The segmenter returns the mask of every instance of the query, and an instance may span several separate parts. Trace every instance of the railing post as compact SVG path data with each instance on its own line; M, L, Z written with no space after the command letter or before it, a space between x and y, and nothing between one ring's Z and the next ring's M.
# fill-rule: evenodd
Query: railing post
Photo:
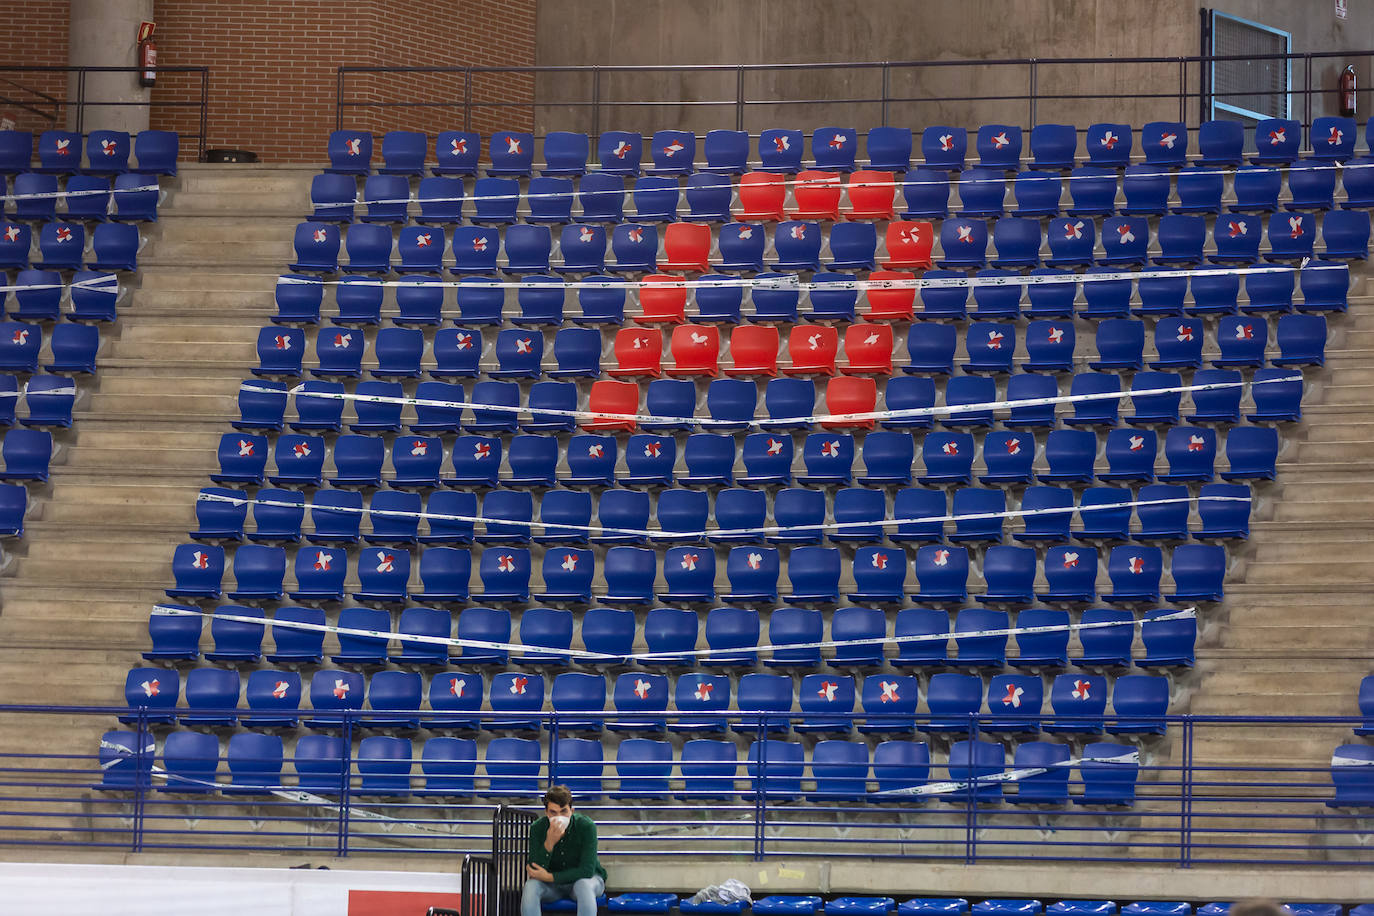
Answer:
M754 857L755 861L762 861L765 853L765 842L764 837L766 812L767 784L767 734L764 717L761 713L759 719L758 732L757 777L755 781L755 846Z
M1038 91L1038 68L1037 59L1031 58L1029 63L1028 74L1029 87L1028 91L1029 119L1029 127L1034 128L1037 123L1037 100L1036 96Z
M735 101L736 115L736 124L735 128L737 131L744 130L744 76L745 72L743 66L740 65L736 67L736 97Z
M593 66L593 73L592 123L590 133L594 139L599 136L601 89L601 70L600 66Z
M86 70L82 68L78 70L77 87L77 105L76 128L77 133L84 133L85 82L86 78Z
M1180 867L1191 867L1193 768L1194 725L1191 717L1185 717L1183 721L1183 738L1182 769L1180 779L1180 800L1181 814L1180 837Z
M467 67L464 73L464 97L463 106L464 110L463 127L464 131L470 131L472 126L472 67Z
M890 63L884 60L881 70L881 123L885 128L889 123L890 70Z
M197 161L205 162L205 152L207 147L209 84L209 68L204 66L201 70L201 96L199 138L198 142Z
M1312 120L1312 59L1311 52L1307 52L1304 56L1305 64L1304 91L1304 128L1309 128ZM1310 150L1310 137L1308 149ZM1305 129L1304 134L1309 133Z
M344 743L341 764L341 779L336 856L345 858L348 854L349 810L350 800L352 755L353 719L351 711L345 711L342 726Z
M976 786L976 745L978 735L976 713L969 715L969 746L966 782L966 864L975 864L977 860L977 843L976 839L977 821Z
M147 707L139 707L136 730L135 745L134 801L131 834L131 852L142 852L146 800L151 787L151 756L146 749L151 737L147 719Z
M344 68L341 64L337 69L336 74L336 123L335 130L343 130L343 100L345 89L345 75Z
M1179 109L1178 118L1180 122L1185 124L1186 131L1187 67L1187 62L1185 57L1178 58L1179 66ZM1186 132L1184 138L1186 142Z
M557 784L556 773L557 747L559 737L557 715L555 711L551 716L549 724L550 733L549 748L549 757L547 771L547 787L551 788Z

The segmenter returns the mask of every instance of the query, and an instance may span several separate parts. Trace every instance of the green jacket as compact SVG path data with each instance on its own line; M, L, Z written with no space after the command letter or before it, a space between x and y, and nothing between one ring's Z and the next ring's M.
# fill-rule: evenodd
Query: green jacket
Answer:
M597 826L588 816L574 812L568 827L551 851L545 849L545 841L550 824L547 816L541 816L531 825L529 845L529 861L550 871L554 884L567 884L596 875L605 880L607 874L597 859Z

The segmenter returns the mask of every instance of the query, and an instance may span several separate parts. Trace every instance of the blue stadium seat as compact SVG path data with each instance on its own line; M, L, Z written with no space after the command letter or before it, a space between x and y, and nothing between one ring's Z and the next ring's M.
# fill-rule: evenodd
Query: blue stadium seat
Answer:
M611 719L606 722L606 727L612 731L649 733L664 732L666 721L662 714L667 710L669 699L668 677L660 674L642 673L626 673L616 678L613 690L613 700L617 713L631 714L624 718ZM626 743L637 744L640 739L625 739L620 745L623 753ZM629 638L633 639L633 622ZM616 613L633 614L629 610ZM621 790L629 790L622 782Z
M760 133L758 144L761 171L776 173L793 174L802 170L803 142L803 134L802 130L786 129L766 129Z
M1142 321L1123 318L1113 318L1102 322L1098 325L1095 338L1099 358L1088 365L1095 370L1140 370L1143 364L1144 326ZM1094 284L1088 284L1089 289Z
M386 226L362 223L354 223L348 229L345 239L345 246L348 256L347 270L357 273L388 273L391 269L390 257L392 249L391 229ZM309 269L292 265L290 269ZM328 272L325 268L316 268Z
M231 669L209 668L197 668L188 672L185 685L185 704L189 711L178 716L182 725L232 727L237 723L237 715L225 710L233 710L238 704L240 689L240 680L237 671Z
M941 224L940 235L940 247L943 255L937 262L941 268L965 268L986 266L988 233L986 220L978 219L956 218L944 220Z
M341 792L345 755L345 740L340 736L311 734L303 736L297 741L292 762L298 777L298 787L301 791L325 795L337 795Z
M976 596L978 601L985 603L1023 603L1032 600L1036 564L1034 550L1004 545L994 545L986 551L983 564L983 575L987 586L983 594Z
M910 169L913 143L912 131L908 128L883 126L870 128L866 137L866 148L869 169L897 172L905 172Z
M992 431L984 436L982 453L986 471L977 478L984 484L1007 483L1029 483L1032 476L1032 465L1035 455L1033 436L1011 431Z
M1048 465L1048 470L1037 472L1037 479L1041 481L1078 482L1091 482L1094 475L1093 467L1097 449L1096 433L1088 430L1066 429L1050 430L1045 442L1044 455Z
M903 219L937 218L942 219L949 215L950 180L948 173L929 168L918 168L905 173L902 180L902 196L905 203L905 208L901 215Z
M180 689L180 679L177 670L157 667L141 667L131 669L126 676L124 694L130 713L119 717L120 722L128 724L138 723L140 719L149 724L171 724L177 720L173 711L177 707Z
M1022 132L1019 126L995 124L981 125L977 133L975 145L979 155L979 166L982 168L1014 171L1019 168L1022 149Z
M962 547L947 548L936 545L925 545L918 549L914 565L919 591L914 596L922 602L935 603L961 603L967 598L967 583L969 568L969 551ZM898 571L905 577L905 552L901 552L895 559L902 560L902 569ZM860 556L856 555L855 565L857 570L860 564ZM903 579L896 579L896 584L899 589Z
M1244 125L1241 121L1223 120L1210 120L1200 123L1198 134L1198 163L1206 165L1239 165L1242 161L1242 150L1244 143Z
M1287 171L1289 191L1291 198L1287 205L1291 210L1331 210L1334 206L1334 195L1336 179L1335 169L1331 164L1312 159L1302 159L1291 165Z
M1073 533L1076 538L1123 540L1127 539L1131 515L1131 498L1129 490L1112 487L1089 487L1081 493L1079 509L1080 527Z
M421 178L418 186L416 198L419 206L419 212L415 219L419 224L456 225L461 222L464 197L464 186L461 178L443 177L436 177ZM443 251L441 246L439 253Z
M1115 210L1118 177L1115 169L1089 165L1073 169L1069 177L1069 189L1073 205L1067 211L1074 218L1111 215Z
M368 211L360 218L364 222L403 223L407 220L407 210L409 198L409 183L405 176L379 174L368 177L364 183L362 197ZM352 218L352 194L349 194L349 218L341 221L350 222ZM331 215L326 221L340 221L337 216ZM317 208L314 219L322 219ZM356 195L356 186L353 190Z
M898 612L894 629L894 638L899 639L897 655L889 661L895 667L938 666L946 664L950 624L948 612L944 610L925 608L904 608Z
M1090 602L1095 598L1098 561L1098 551L1094 548L1063 546L1051 546L1044 556L1043 571L1047 586L1046 590L1040 593L1043 600L1059 602Z
M1013 537L1020 541L1043 541L1052 543L1066 541L1068 537L1068 528L1072 516L1073 496L1071 489L1060 487L1037 486L1027 488L1022 497L1021 507L1024 523L1024 530Z
M963 169L967 145L967 134L965 129L945 126L928 126L922 132L921 147L925 168L958 171Z
M1038 320L1028 323L1024 340L1029 358L1021 366L1028 371L1071 371L1073 366L1073 354L1075 343L1074 327L1071 321Z
M1123 675L1114 681L1112 696L1113 716L1107 722L1106 729L1109 734L1166 734L1166 727L1163 718L1167 713L1170 689L1168 678L1145 675Z
M310 630L296 627L290 624L305 624L315 627L323 627L325 623L324 609L301 607L280 607L273 615L272 636L275 650L266 654L267 660L275 664L290 664L295 663L318 664L323 660L323 629ZM299 699L300 684L298 675L294 681L296 698ZM254 686L254 679L258 672L250 673L249 686L250 692Z
M1165 440L1164 453L1169 465L1168 473L1158 475L1160 480L1175 482L1198 481L1210 481L1213 477L1216 452L1216 431L1205 427L1179 426L1169 430Z
M574 184L571 178L540 177L531 179L525 197L529 207L529 212L526 216L526 221L534 224L555 223L568 223L572 221L572 210L574 195Z
M945 672L931 676L926 698L931 717L921 730L933 732L959 732L969 730L969 716L977 714L983 703L983 686L981 678L976 675Z
M1040 264L1040 250L1043 240L1038 220L1021 217L1004 217L995 222L993 228L993 243L997 253L991 262L998 267L1034 267ZM975 298L984 290L994 289L1015 291L1019 297L1020 287L1012 286L1001 288L980 286L975 288ZM980 298L978 313L983 315L987 309ZM1017 310L1011 309L1013 317ZM979 276L987 275L980 271Z
M1317 232L1317 221L1314 215L1285 210L1280 210L1269 215L1267 233L1270 249L1264 258L1269 261L1305 260L1313 257L1315 240Z
M1066 805L1070 799L1068 790L1070 749L1067 745L1047 742L1030 741L1018 744L1014 753L1013 766L1016 770L1029 769L1029 774L1016 781L1017 793L1006 798L1008 802L1018 805Z
M913 437L903 432L870 432L865 436L863 452L865 472L857 478L860 484L890 484L894 483L907 484L911 482L915 454Z
M319 321L323 296L323 285L319 278L290 274L283 274L278 279L274 293L274 301L278 312L270 319L275 323L292 324L296 323L315 324Z
M1302 141L1302 128L1299 121L1279 118L1259 119L1255 127L1255 138L1256 152L1251 158L1252 162L1263 164L1288 164L1294 162L1298 157Z
M1039 675L1003 674L991 677L988 690L988 708L995 716L981 726L986 731L997 733L1039 734L1040 729L1040 718L1043 701L1043 682Z
M513 178L493 177L494 173L488 170L488 176L475 180L472 195L475 211L470 217L471 221L478 224L503 224L516 222L520 193L519 181ZM460 254L460 238L464 241L463 250L472 249L474 253L487 253L494 262L498 239L491 231L468 233L455 232L453 245L455 256ZM490 249L478 244L478 240L484 240L490 244ZM464 262L460 261L455 270L461 270Z
M1051 668L1063 668L1067 663L1067 648L1069 636L1069 617L1067 611L1041 608L1032 608L1018 612L1015 625L1025 631L1016 633L1018 654L1009 660L1011 667L1031 669ZM1030 632L1036 628L1056 628L1043 632Z
M29 170L32 161L34 146L34 137L31 131L6 130L0 132L0 174L12 174Z
M544 138L543 145L544 167L539 173L544 176L580 176L586 172L588 157L590 153L590 142L587 134L567 131L550 131Z
M1133 142L1132 127L1128 124L1106 123L1097 123L1089 126L1086 131L1085 142L1089 161L1091 165L1118 168L1129 165Z
M960 173L959 184L960 208L963 215L974 217L992 217L1001 216L1004 211L1004 202L1006 194L1006 179L1004 171L996 169L973 168Z
M635 176L639 174L642 156L643 138L638 132L608 131L599 134L597 148L597 158L601 171L605 173Z
M1182 214L1205 213L1221 213L1221 201L1224 185L1224 171L1218 168L1196 167L1187 167L1178 172L1176 186L1179 202L1171 207L1171 212Z
M1370 232L1370 220L1367 212L1349 210L1327 212L1322 218L1322 235L1324 246L1322 257L1326 259L1367 259L1368 255Z
M0 235L0 267L11 269L24 269L29 267L32 232L29 226L21 223L6 223Z
M199 647L203 617L197 608L181 605L169 605L174 609L194 612L189 614L169 614L154 612L149 615L148 628L152 648L142 653L143 659L151 661L193 661L199 658Z
M1095 735L1102 733L1107 699L1107 679L1100 675L1062 674L1055 677L1051 689L1051 704L1056 721L1041 723L1044 732ZM1106 630L1085 630L1080 633L1102 633ZM1118 612L1129 621L1131 615L1127 612ZM1131 628L1128 624L1125 631L1129 634ZM1126 651L1129 658L1129 644ZM1086 618L1090 611L1085 611Z
M1220 354L1209 362L1215 367L1262 367L1265 363L1265 351L1268 340L1268 324L1261 318L1228 316L1222 318L1217 324L1217 342ZM1194 384L1199 384L1195 379Z
M1180 265L1189 266L1199 264L1203 259L1203 247L1206 235L1205 218L1198 216L1171 214L1160 218L1157 230L1157 238L1161 253L1152 259L1155 264L1167 266Z
M1027 287L1030 305L1025 314L1031 317L1042 318L1058 317L1067 318L1072 316L1074 311L1074 301L1077 295L1077 276L1070 268L1053 268L1048 267L1032 270L1029 276L1037 280Z
M162 787L165 791L181 793L199 793L217 791L216 775L220 759L220 748L219 739L216 735L192 732L173 732L166 737L162 757L162 767L166 774L166 781Z
M81 269L86 235L84 224L70 222L46 222L39 231L39 249L41 257L34 265L42 269L67 270L77 270Z
M1363 808L1374 806L1374 785L1368 777L1369 764L1374 761L1374 748L1366 744L1343 744L1332 751L1331 776L1334 788L1333 797L1325 803L1334 808L1346 807Z

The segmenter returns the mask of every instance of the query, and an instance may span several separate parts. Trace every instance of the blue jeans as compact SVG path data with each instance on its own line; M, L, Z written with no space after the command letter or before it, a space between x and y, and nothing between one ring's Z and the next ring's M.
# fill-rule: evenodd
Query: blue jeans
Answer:
M542 904L566 898L576 899L577 905L577 916L597 916L597 899L604 891L605 886L604 881L598 874L591 877L578 880L570 884L554 884L527 877L523 890L521 902L521 916L541 916Z

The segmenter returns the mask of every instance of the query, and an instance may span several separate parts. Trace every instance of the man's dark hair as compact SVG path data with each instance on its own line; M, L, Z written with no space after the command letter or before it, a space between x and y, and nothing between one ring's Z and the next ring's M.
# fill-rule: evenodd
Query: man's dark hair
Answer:
M1263 899L1248 899L1233 904L1229 911L1229 916L1291 916L1291 912L1286 908L1271 900Z
M552 804L561 807L572 805L573 799L571 792L566 786L560 785L551 787L544 795L543 800L546 806ZM1264 914L1254 913L1246 916L1264 916Z

